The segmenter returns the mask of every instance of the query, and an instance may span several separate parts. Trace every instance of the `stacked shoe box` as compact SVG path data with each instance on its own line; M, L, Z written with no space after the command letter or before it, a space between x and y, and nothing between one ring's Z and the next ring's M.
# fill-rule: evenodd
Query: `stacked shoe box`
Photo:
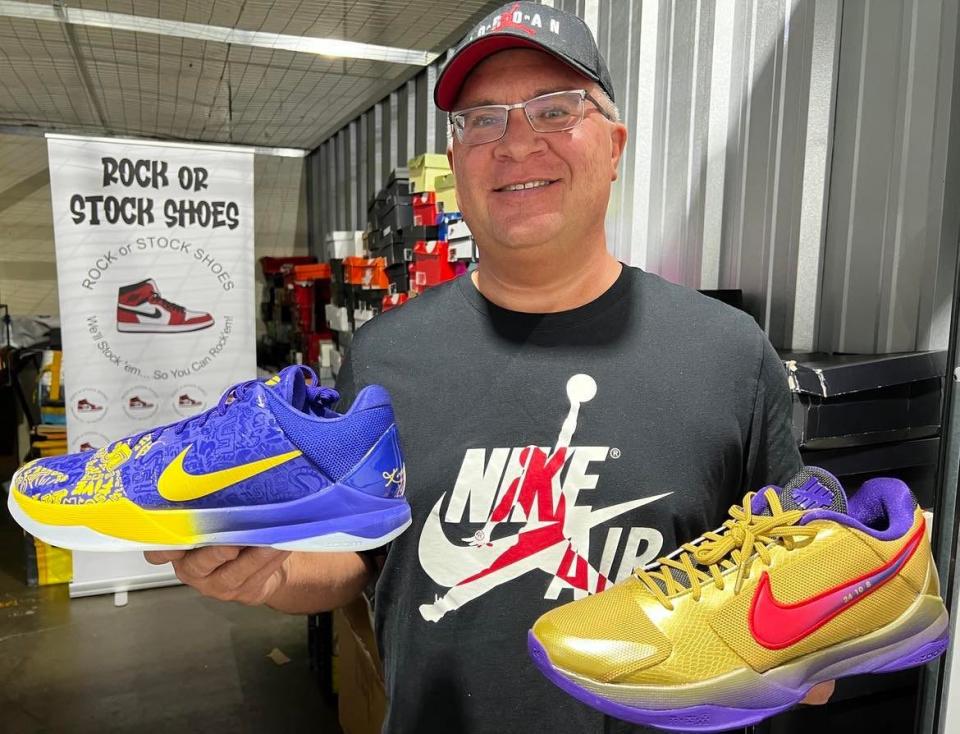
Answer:
M412 262L409 267L410 281L410 291L414 294L454 278L466 270L451 259L447 242L442 238L445 221L442 203L438 205L437 182L441 182L441 202L444 195L448 196L450 170L446 156L437 154L424 154L410 160L409 165L413 192L414 224L428 227L428 231L418 232L412 248Z
M436 196L435 192L429 191L412 194L413 220L413 225L418 226L436 226L439 213L437 206Z
M340 358L346 349L352 327L351 315L355 306L355 289L348 279L353 272L349 265L355 259L364 257L364 231L335 231L328 234L324 242L331 270L330 289L330 302L324 306L324 316L327 326L332 332L336 348L332 350L321 348L321 359L327 359L332 374L335 378L338 370Z
M413 248L410 240L413 218L408 169L399 168L392 171L384 188L373 198L368 206L368 226L366 234L367 249L371 257L384 259L389 284L388 291L404 292L408 289L406 264L408 260L407 253Z
M413 194L408 168L398 168L391 173L384 188L368 203L368 226L365 239L370 258L383 258L388 285L386 294L380 294L376 303L369 302L370 310L377 312L382 306L383 295L409 292L411 288L409 266L413 258L413 251L417 241L436 240L438 233L435 225L436 209L433 193L426 196Z
M285 278L286 286L292 295L291 300L294 315L295 339L290 361L316 367L320 380L328 380L333 377L330 368L329 355L324 361L325 346L332 346L332 333L326 322L325 306L330 302L331 267L326 263L306 265L294 265Z
M439 210L444 213L459 212L459 206L456 198L455 183L455 175L451 173L439 177L435 179L436 193L436 203Z
M393 293L384 296L381 302L381 313L384 313L405 303L410 299L407 293Z
M67 393L63 377L61 350L44 350L36 386L36 404L39 408L41 422L32 428L29 458L56 456L68 453L66 430L65 397ZM29 586L40 586L67 583L73 580L72 551L49 544L24 532L25 564L25 578ZM85 448L94 448L89 443Z
M448 160L445 154L423 154L413 158L408 161L410 183L414 192L435 192L437 188L436 183L437 179L451 174Z
M331 270L331 292L330 303L338 307L350 308L350 293L345 278L343 263L346 258L363 256L363 231L335 231L328 234L325 240L325 247Z
M328 260L341 260L346 257L359 255L363 254L363 232L359 231L334 231L327 234L324 242L326 253Z
M383 295L390 291L390 283L387 276L387 267L385 257L353 257L344 261L344 276L348 287L351 291L351 309L349 315L352 328L355 329L372 318L379 309Z
M293 293L287 290L285 279L295 266L315 264L317 259L308 255L294 257L264 257L259 260L264 282L260 307L265 333L257 340L258 364L269 366L276 366L288 363L290 354L295 342L294 307L292 301Z
M448 242L440 240L420 241L414 247L413 277L412 290L418 294L427 288L435 286L464 274L467 270L465 265L452 258Z
M945 350L881 355L782 354L793 399L793 431L805 463L825 467L846 482L856 483L872 476L894 476L908 482L917 498L926 507L934 504L936 471L940 448L941 416L947 360Z
M456 260L468 262L478 262L478 252L471 231L464 220L459 219L449 222L446 226L446 238L450 246L451 257Z
M391 266L403 260L402 232L413 225L413 214L411 202L408 171L404 168L398 168L391 172L386 184L368 204L368 225L366 234L366 248L372 257L383 257Z

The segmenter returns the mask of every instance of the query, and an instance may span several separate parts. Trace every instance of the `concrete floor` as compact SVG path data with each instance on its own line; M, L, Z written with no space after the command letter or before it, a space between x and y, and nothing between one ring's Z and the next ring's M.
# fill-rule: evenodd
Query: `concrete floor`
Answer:
M305 618L204 599L191 589L178 587L132 592L127 607L114 608L112 596L69 600L66 586L30 589L22 582L21 536L4 512L0 511L0 734L32 734L36 732L122 732L151 733L195 731L340 733L335 712L323 703L313 674L309 669ZM280 666L267 656L276 647L291 660Z

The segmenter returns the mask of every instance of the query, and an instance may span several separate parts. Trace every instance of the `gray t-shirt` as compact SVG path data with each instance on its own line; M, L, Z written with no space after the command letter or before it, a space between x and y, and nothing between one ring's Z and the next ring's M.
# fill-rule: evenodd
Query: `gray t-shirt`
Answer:
M593 302L571 311L543 315L507 311L484 299L467 276L431 290L360 328L337 381L347 406L363 385L381 383L392 393L406 464L406 488L414 524L390 546L375 593L375 619L390 701L386 732L450 732L480 734L644 731L607 718L561 693L536 670L526 654L526 633L537 617L554 606L596 591L719 524L745 491L787 481L802 464L790 428L790 398L783 366L763 333L748 315L636 268L626 267L614 285Z

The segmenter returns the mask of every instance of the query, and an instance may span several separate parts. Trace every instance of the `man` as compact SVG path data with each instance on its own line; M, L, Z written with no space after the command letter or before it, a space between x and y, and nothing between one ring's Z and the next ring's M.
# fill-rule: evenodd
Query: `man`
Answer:
M366 383L383 383L392 394L404 448L413 526L377 559L353 554L292 554L266 549L214 548L148 555L153 562L173 561L179 578L211 596L301 613L334 608L355 598L370 581L376 581L375 617L390 699L387 732L590 732L639 730L608 719L568 698L537 673L526 657L525 632L539 615L559 603L600 590L721 521L746 490L785 481L801 466L789 424L790 400L781 363L751 317L614 260L605 246L604 215L628 134L613 104L612 82L590 32L577 17L533 3L515 3L482 22L452 57L437 82L435 101L451 115L455 135L448 155L457 179L458 202L482 252L477 273L429 291L361 328L337 381L345 406Z

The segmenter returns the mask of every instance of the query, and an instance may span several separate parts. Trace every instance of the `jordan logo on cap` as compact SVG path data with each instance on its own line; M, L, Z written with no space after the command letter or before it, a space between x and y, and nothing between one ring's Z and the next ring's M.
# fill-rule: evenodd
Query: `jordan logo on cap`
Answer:
M505 11L495 18L492 24L494 29L504 30L511 28L519 30L532 36L537 32L535 28L523 25L523 14L519 9L519 3L515 3L511 9Z
M544 27L540 12L524 13L520 8L520 3L515 3L512 7L490 18L488 23L481 23L470 36L468 40L473 40L493 32L501 32L509 30L521 32L531 37L536 35L539 29ZM551 33L559 35L560 31L560 20L548 17L548 26Z

